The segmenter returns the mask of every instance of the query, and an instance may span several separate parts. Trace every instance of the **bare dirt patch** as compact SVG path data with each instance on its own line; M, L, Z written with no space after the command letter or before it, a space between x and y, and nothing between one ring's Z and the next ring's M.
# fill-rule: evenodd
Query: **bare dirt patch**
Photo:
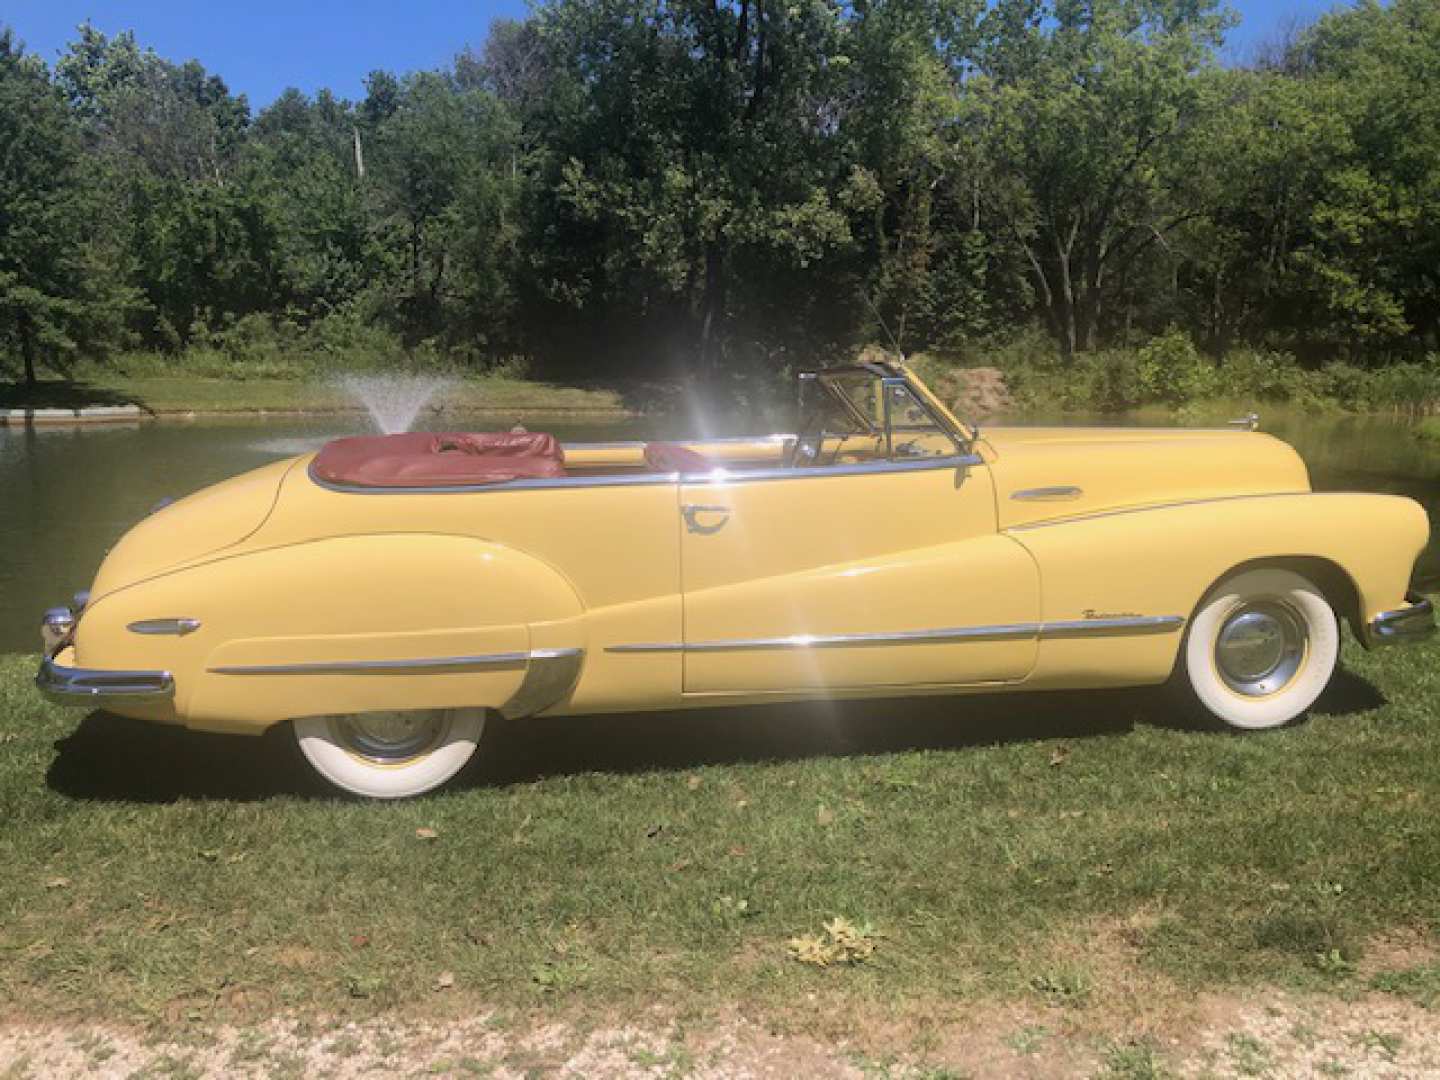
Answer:
M8 1077L174 1075L213 1077L284 1075L347 1078L380 1075L639 1078L822 1078L1134 1076L1440 1078L1440 1017L1411 1003L1376 994L1351 1001L1278 992L1259 992L1239 996L1203 995L1162 1025L1149 1013L1124 1023L1116 1012L1036 1005L972 1006L938 1003L885 1026L858 1016L830 1013L802 1018L810 1034L740 1015L680 1020L655 1013L626 1022L591 1026L533 1016L522 1020L496 1011L444 1024L390 1020L323 1024L312 1020L280 1019L256 1025L187 1028L166 1036L100 1025L0 1025L0 1075Z

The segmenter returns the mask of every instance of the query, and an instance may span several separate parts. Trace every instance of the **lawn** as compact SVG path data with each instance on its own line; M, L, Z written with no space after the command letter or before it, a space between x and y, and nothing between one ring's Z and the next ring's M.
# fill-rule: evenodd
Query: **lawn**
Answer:
M1170 727L1167 700L1149 692L943 699L491 724L476 768L449 792L401 805L332 799L294 758L283 729L257 740L195 735L49 707L30 688L35 657L0 656L0 1016L160 1023L254 1019L279 1011L334 1018L550 1008L581 1015L661 1004L698 1018L729 1007L836 1024L858 1003L882 1014L1022 1002L1072 1010L1163 1007L1205 990L1274 985L1343 995L1371 988L1433 1005L1440 994L1432 944L1440 924L1440 696L1440 643L1367 655L1349 643L1343 672L1305 725L1241 738ZM834 943L822 927L838 917L853 948L824 967L795 958Z

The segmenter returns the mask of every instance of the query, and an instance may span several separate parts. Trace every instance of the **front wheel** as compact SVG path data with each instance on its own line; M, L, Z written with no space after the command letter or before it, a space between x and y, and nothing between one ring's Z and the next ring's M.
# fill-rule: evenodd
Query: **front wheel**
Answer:
M1312 582L1295 572L1274 567L1244 571L1222 581L1208 593L1188 626L1176 682L1210 717L1233 729L1254 730L1280 727L1299 717L1315 702L1332 677L1339 655L1339 629L1336 615L1323 594Z
M481 708L440 710L380 712L298 718L291 723L301 751L317 772L332 784L350 793L370 798L389 799L411 797L432 790L454 777L474 754L483 730L485 713Z

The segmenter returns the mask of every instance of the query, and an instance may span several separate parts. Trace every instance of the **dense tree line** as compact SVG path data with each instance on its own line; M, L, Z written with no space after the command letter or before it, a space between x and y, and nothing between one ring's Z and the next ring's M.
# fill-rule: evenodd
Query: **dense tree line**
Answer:
M135 348L177 352L215 340L276 339L342 352L361 340L456 357L477 367L513 355L583 374L770 371L839 354L864 340L893 336L903 347L981 355L986 344L1024 327L1042 326L1064 358L1178 327L1214 356L1241 344L1288 349L1312 364L1336 358L1370 364L1440 349L1440 0L1367 1L1327 16L1242 69L1216 63L1229 17L1203 0L547 0L524 22L503 21L445 71L369 75L363 101L288 91L257 114L216 75L87 26L51 66L0 30L0 348L28 371L78 356Z

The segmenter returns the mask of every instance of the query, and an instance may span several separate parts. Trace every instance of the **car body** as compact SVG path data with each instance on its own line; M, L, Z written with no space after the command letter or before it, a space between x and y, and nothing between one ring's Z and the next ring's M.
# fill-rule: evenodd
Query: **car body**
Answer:
M411 795L444 782L473 752L485 715L546 716L854 697L1177 684L1203 713L1237 728L1275 727L1305 712L1332 674L1342 616L1366 647L1419 637L1434 628L1429 602L1407 591L1413 565L1429 536L1426 514L1411 499L1368 493L1315 493L1294 449L1249 427L1216 429L973 427L958 420L903 363L868 363L802 375L802 421L797 434L663 443L554 444L549 438L418 434L345 440L215 485L150 514L110 551L86 596L47 615L47 650L37 683L52 700L200 730L254 734L292 720L305 753L332 782L367 796Z

